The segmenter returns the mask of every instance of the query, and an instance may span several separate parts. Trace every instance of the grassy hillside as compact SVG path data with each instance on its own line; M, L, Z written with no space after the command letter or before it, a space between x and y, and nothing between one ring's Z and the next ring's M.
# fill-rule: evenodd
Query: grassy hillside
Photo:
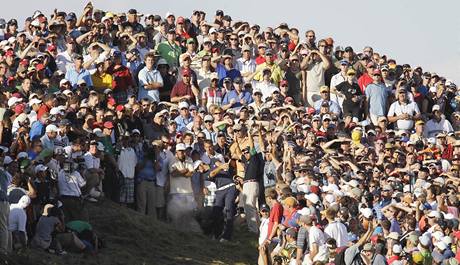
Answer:
M104 239L106 246L96 257L70 253L64 256L58 256L35 250L28 250L24 253L12 255L8 264L19 264L23 265L30 264L57 264L76 265L105 264L109 265L122 264L136 265L161 264L257 264L257 240L255 235L247 233L245 228L237 227L234 240L228 243L219 243L200 234L186 233L175 231L169 225L159 222L153 222L150 218L143 216L132 210L121 207L109 201L102 201L95 204L88 205L92 224L99 235Z

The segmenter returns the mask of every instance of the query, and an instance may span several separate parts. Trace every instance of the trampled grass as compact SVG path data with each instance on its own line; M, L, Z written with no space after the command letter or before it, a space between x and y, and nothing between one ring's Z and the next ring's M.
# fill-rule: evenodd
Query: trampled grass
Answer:
M41 251L29 249L23 253L10 255L11 260L7 264L35 265L40 264L90 265L94 264L121 265L141 265L160 264L164 265L191 264L230 264L234 265L257 264L257 236L246 232L245 226L235 225L234 241L226 243L220 243L216 240L212 240L201 234L180 232L175 230L169 225L161 222L157 222L132 210L118 205L112 202L104 200L94 204L88 204L91 219L90 221L97 233L104 241L106 246L95 256L71 253L63 256L58 256Z

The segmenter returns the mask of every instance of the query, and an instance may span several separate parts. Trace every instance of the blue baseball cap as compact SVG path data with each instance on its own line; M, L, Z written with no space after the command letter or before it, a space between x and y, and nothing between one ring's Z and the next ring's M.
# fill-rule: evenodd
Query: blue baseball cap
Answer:
M344 60L346 59L340 61L340 65L349 65L349 64L348 60Z

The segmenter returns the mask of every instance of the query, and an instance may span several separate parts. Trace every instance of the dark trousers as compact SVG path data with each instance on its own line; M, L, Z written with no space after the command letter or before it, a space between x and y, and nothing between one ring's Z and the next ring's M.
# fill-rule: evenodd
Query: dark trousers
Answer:
M221 237L227 240L231 239L233 231L233 220L236 212L235 201L237 196L237 192L235 186L233 186L221 191L216 191L216 198L213 210L214 210L214 216L217 217L223 214L224 218L223 230L222 234L218 233L220 231L215 231L215 237ZM216 223L216 227L219 227L220 225ZM221 218L216 218L217 221Z

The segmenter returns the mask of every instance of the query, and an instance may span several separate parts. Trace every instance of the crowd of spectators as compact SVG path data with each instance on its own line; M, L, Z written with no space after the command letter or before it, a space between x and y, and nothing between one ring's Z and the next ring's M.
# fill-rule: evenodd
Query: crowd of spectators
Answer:
M104 198L134 209L157 220L171 223L178 230L203 233L222 244L233 239L235 219L242 218L248 232L259 238L258 264L424 264L457 264L460 260L459 202L460 140L460 95L455 84L441 75L402 63L369 47L362 49L338 46L331 37L318 40L313 29L303 34L287 23L264 28L246 21L235 21L220 9L211 15L197 9L187 18L172 13L143 15L133 8L124 14L96 9L89 2L80 14L57 10L49 16L38 10L24 21L0 19L0 250L5 253L31 247L62 255L69 251L96 253L102 244L93 230L87 206Z

